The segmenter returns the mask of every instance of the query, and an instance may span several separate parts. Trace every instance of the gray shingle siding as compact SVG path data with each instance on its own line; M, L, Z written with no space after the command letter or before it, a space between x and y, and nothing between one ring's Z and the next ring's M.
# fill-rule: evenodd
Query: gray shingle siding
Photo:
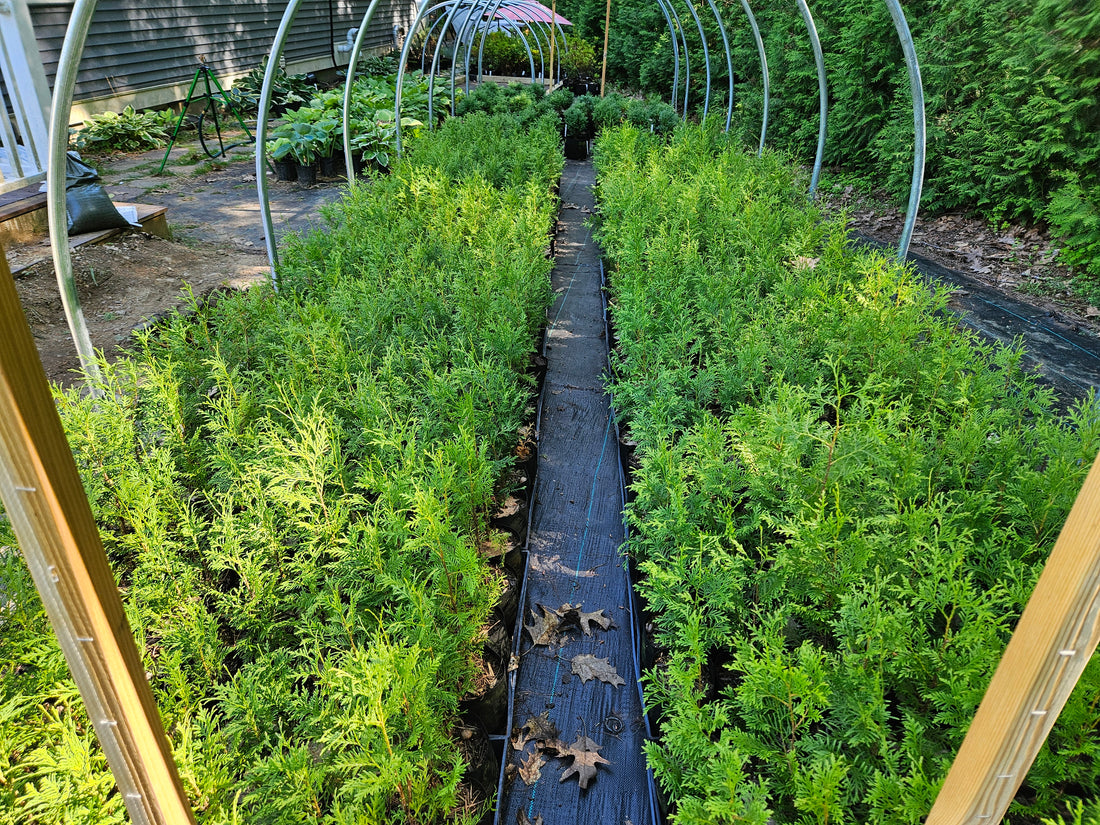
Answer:
M255 67L268 54L286 4L254 2L203 2L176 0L100 0L91 24L74 93L74 101L90 100L174 84L186 84L193 75L201 55L219 77L241 74ZM344 0L303 0L283 53L289 65L308 60L332 61L332 46L345 41L347 29L358 25L369 3ZM47 77L52 85L72 3L39 3L29 7ZM391 43L393 23L406 27L414 14L413 0L383 0L377 9L368 34L366 48L381 48Z

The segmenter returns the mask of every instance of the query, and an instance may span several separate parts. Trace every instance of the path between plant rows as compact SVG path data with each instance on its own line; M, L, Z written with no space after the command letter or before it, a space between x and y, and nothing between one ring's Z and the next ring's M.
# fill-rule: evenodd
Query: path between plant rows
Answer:
M594 174L591 163L568 161L561 182L562 207L552 281L557 298L550 312L544 350L548 363L539 415L539 455L523 597L509 741L506 745L503 793L497 808L497 823L636 825L655 825L655 804L642 750L646 729L639 690L629 576L620 549L624 540L622 480L614 415L603 381L608 356L599 252L585 223L592 211Z

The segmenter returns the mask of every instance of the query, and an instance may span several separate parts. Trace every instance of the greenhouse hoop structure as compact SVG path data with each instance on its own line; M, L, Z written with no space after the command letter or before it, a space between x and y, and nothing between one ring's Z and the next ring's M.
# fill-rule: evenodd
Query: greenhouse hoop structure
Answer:
M28 564L132 819L139 823L185 823L194 821L140 667L110 570L44 380L26 367L33 359L33 341L20 330L0 340L0 494L27 554ZM994 822L1006 809L1100 639L1100 468L1094 463L927 821L932 825ZM426 50L436 32L455 31L450 68L452 114L460 51L468 85L474 38L498 30L512 33L524 44L533 83L560 77L560 50L556 70L548 49L569 22L530 0L447 0L434 6L422 0L401 49L394 108L398 152L402 117L402 81L418 34L425 32L421 57L432 85L441 67L443 36L438 34L429 65ZM51 248L64 311L93 394L104 386L78 300L65 227L65 157L76 73L96 6L95 0L75 0L58 67L52 102L46 179ZM704 117L709 114L718 48L711 49L703 22L707 12L690 0L655 0L670 34L673 108L687 117L691 74L687 17L691 17L704 58ZM906 259L924 184L926 130L923 89L915 45L899 0L885 0L904 56L913 115L913 164L908 205L896 257ZM817 191L825 149L828 120L827 62L807 0L796 0L814 59L818 83L819 123L809 196ZM260 96L256 143L264 146L276 71L302 1L288 2L270 50ZM350 169L352 157L348 103L365 35L379 2L371 0L353 43L345 85L343 149ZM256 156L257 191L273 285L278 288L278 251L271 218L262 149ZM771 88L764 42L749 0L740 0L759 55L764 97L758 153L767 143ZM734 104L734 65L725 21L715 0L706 1L719 33L728 80L725 131L730 130ZM0 311L6 324L17 315L18 300L0 271Z

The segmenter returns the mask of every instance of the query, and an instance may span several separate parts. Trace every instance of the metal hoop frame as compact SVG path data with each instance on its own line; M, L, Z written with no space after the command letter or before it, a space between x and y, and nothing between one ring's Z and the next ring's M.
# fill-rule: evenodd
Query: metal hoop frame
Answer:
M50 118L51 135L47 166L47 210L51 250L64 312L83 369L93 388L103 383L76 290L69 247L65 195L65 164L69 122L77 73L97 0L75 0L57 65ZM920 69L912 36L899 0L885 0L903 49L909 78L914 122L914 162L907 213L896 256L905 259L911 241L923 186L926 145L926 122ZM261 89L256 130L256 167L257 193L273 285L277 289L278 257L269 203L264 150L274 77L282 52L302 0L289 0L272 44ZM827 125L828 91L821 44L806 0L797 0L814 53L818 76L820 117L818 141L810 187L811 198L816 192L823 157ZM672 33L675 66L672 101L675 108L678 93L680 45L685 66L683 109L686 117L689 99L690 69L686 32L671 0L657 0ZM357 60L379 0L370 0L352 48L346 81L343 114L345 156L349 169L353 167L349 128L349 107ZM765 146L769 111L770 88L764 44L748 0L740 0L747 14L760 57L764 86L764 106L759 151ZM400 135L401 84L413 34L421 24L431 0L421 0L413 27L403 43L395 100L397 151L401 152ZM707 79L704 116L708 113L711 75L709 50L700 18L691 1L684 0L700 35L705 55ZM720 27L729 70L730 98L726 126L728 131L733 103L732 59L724 25L714 0L707 1ZM491 1L497 10L504 1L520 7L525 0L477 0L468 18L480 8L487 8ZM533 53L525 37L533 83L535 78ZM464 58L468 85L472 40ZM452 111L454 106L453 77L457 60L452 60Z

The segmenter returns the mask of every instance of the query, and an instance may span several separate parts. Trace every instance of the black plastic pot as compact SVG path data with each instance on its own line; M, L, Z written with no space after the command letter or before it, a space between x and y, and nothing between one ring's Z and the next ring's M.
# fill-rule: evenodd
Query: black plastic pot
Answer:
M296 168L297 172L297 180L301 185L306 186L315 184L317 180L317 171L316 166L312 164L306 165L299 163Z
M320 159L320 176L329 178L334 177L338 174L338 157L334 154Z
M588 156L588 141L583 138L578 138L566 137L564 143L564 151L566 158L573 160L585 160Z
M276 179L280 181L292 181L297 180L297 165L293 160L277 160L273 163Z

